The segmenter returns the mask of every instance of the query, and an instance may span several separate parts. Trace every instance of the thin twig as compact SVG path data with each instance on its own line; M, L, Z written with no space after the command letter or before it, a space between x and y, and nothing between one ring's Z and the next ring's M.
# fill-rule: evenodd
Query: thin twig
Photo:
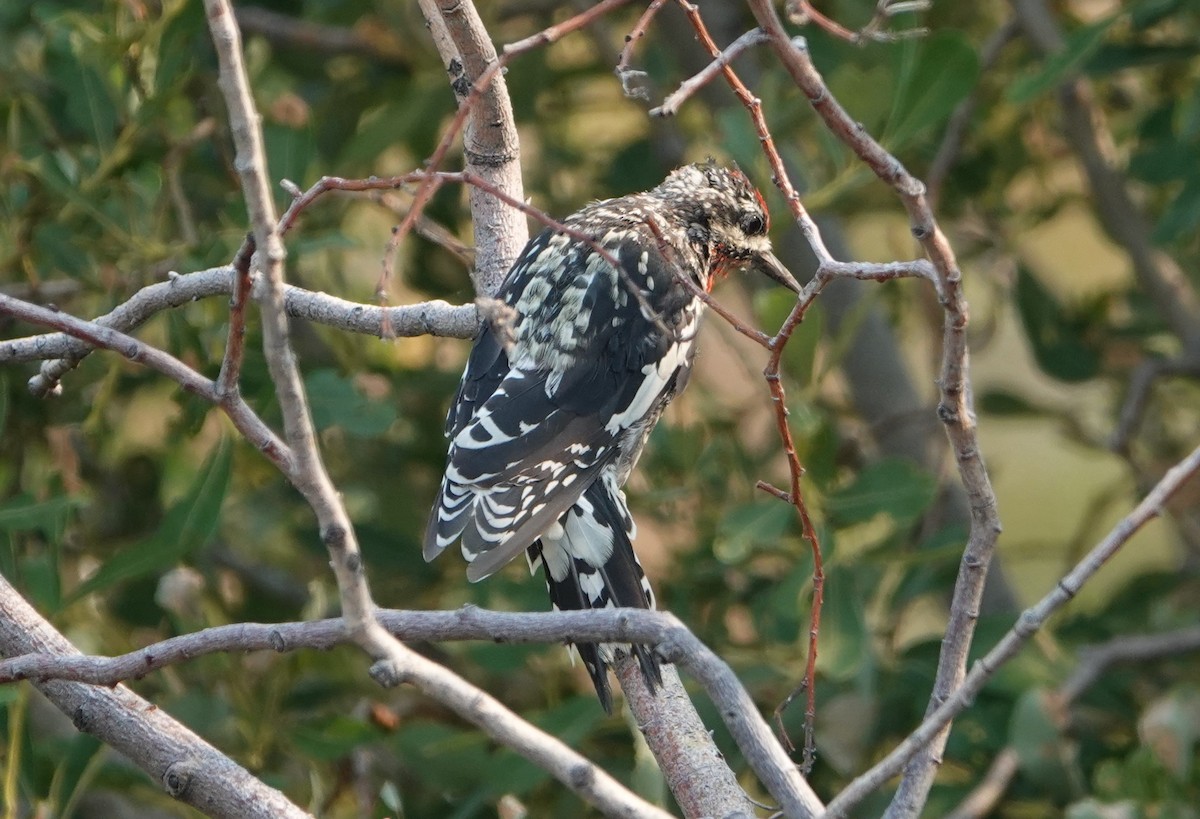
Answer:
M1078 652L1080 661L1075 670L1054 693L1054 711L1064 711L1088 688L1100 679L1111 666L1120 663L1143 663L1200 651L1200 627L1194 626L1168 632L1137 635L1124 635L1098 645L1082 647ZM948 816L947 819L981 819L991 813L1018 770L1018 755L1014 748L1006 747L997 756L981 781Z
M969 312L961 288L961 274L952 248L933 215L923 185L859 125L832 96L800 38L790 40L769 0L749 0L753 13L783 65L833 135L839 138L883 181L893 187L908 213L911 231L932 263L944 314L938 416L944 425L970 505L971 525L952 600L929 709L933 710L964 680L968 652L975 628L986 576L1000 528L994 495L978 441L967 367L966 327ZM948 734L948 723L934 740L913 759L887 815L891 818L913 816L923 805Z
M950 170L957 161L977 106L978 94L976 89L957 105L946 125L942 139L925 175L930 206L935 211L940 201L942 189ZM1018 27L1015 20L1010 19L990 35L981 48L979 57L980 75L993 67L1006 46L1018 34Z
M625 44L621 51L615 73L621 82L623 93L630 98L649 99L649 93L647 89L634 83L646 80L647 76L645 72L629 68L634 49L645 35L650 23L667 0L652 0L625 39Z
M425 162L426 174L414 193L410 211L397 227L397 241L402 241L412 229L416 219L423 211L437 186L437 174L453 142L464 128L469 115L491 84L513 58L536 48L550 44L587 25L593 20L630 1L628 0L602 0L594 6L564 21L514 43L505 46L497 59L482 71L460 102L457 113L445 130L435 150Z
M480 323L473 305L453 305L440 300L387 308L346 300L288 285L285 289L285 308L289 316L327 325L341 330L379 337L385 314L397 336L431 335L465 339L475 337ZM230 296L233 291L233 269L226 266L171 277L168 281L146 286L109 313L92 320L94 324L123 332L135 329L159 312L220 295ZM0 364L64 358L80 358L92 349L87 343L65 334L54 333L0 341ZM41 374L30 379L29 388L38 397L45 396L47 383Z
M1012 746L1003 749L996 755L983 778L959 804L947 815L945 819L981 819L991 814L1013 778L1020 769L1020 756Z
M813 600L810 613L808 654L805 673L806 708L805 713L805 737L801 768L806 775L815 764L815 708L816 686L815 676L819 628L823 604L824 574L820 545L800 489L800 481L804 471L797 454L787 417L786 395L780 375L782 356L790 337L802 319L817 292L812 290L806 303L803 294L787 319L769 343L770 356L763 372L774 406L777 428L787 459L791 482L787 501L796 508L803 536L813 552ZM763 115L761 101L751 93L727 61L721 62L722 52L712 39L695 4L680 0L680 4L694 27L703 46L707 49L731 88L747 110L755 126L764 152L773 171L773 180L784 195L795 218L820 263L833 262L832 256L825 247L816 224L809 216L787 174Z
M391 43L380 39L366 36L357 29L312 22L257 6L239 5L236 10L238 23L244 33L262 36L274 45L291 48L307 56L318 55L357 55L385 65L410 66L410 61L406 55L412 53L399 42Z
M360 646L375 660L400 661L406 651L373 621L373 602L363 569L361 555L349 517L324 466L317 444L304 386L290 342L283 292L285 251L268 181L261 128L242 58L241 41L229 0L204 0L208 22L218 60L218 82L229 111L230 126L237 153L237 167L263 274L263 285L257 298L262 314L265 357L283 419L284 436L293 453L293 467L286 475L316 513L322 540L330 554L346 624Z
M799 195L791 182L767 125L763 114L761 101L749 91L729 64L719 66L727 82L750 115L772 172L772 180L782 194L796 222L820 264L835 261L821 237L820 230L803 205ZM679 0L681 5L697 33L701 42L714 60L718 60L722 52L712 39L695 4Z
M1200 651L1200 625L1162 633L1120 636L1102 644L1082 648L1079 652L1080 662L1076 669L1057 691L1056 695L1064 707L1070 705L1088 688L1096 682L1112 665L1131 662L1142 662Z
M1073 598L1087 581L1130 540L1141 527L1161 513L1167 501L1200 471L1200 445L1186 457L1170 469L1134 509L1127 515L1034 606L1024 611L1013 627L986 655L976 662L961 684L955 687L940 705L929 714L918 728L880 762L858 777L828 805L825 817L845 817L855 805L902 770L908 761L942 734L956 715L968 707L986 683L1004 663L1011 659L1045 623L1047 619Z
M113 329L94 322L88 322L64 313L0 295L0 314L6 314L27 322L53 328L85 342L92 348L110 349L133 361L156 371L182 386L186 390L220 407L230 418L240 433L282 471L286 473L292 469L292 456L289 447L270 430L236 392L220 394L215 384L169 354Z
M246 304L250 297L251 283L250 265L256 246L253 235L249 235L233 261L233 292L230 304L230 316L226 348L216 386L217 395L224 395L236 392L239 388L240 376L244 355L246 324Z
M1158 314L1180 341L1187 357L1200 359L1200 294L1176 261L1158 249L1152 237L1152 223L1136 200L1119 158L1111 148L1112 138L1091 86L1084 77L1067 76L1058 91L1063 133L1086 175L1098 216L1107 233L1127 252L1139 285L1155 304ZM1057 20L1045 0L1009 0L1026 38L1047 57L1060 54L1065 47L1065 37Z
M761 346L769 349L770 336L746 323L731 312L704 290L689 276L685 273L685 268L680 264L670 264L676 280L695 297L718 314L735 330ZM659 251L666 259L671 260L675 252L667 240L660 226L653 217L647 217L647 224L655 238Z
M745 51L766 41L767 37L760 29L752 29L742 35L725 49L702 70L684 82L657 107L650 110L650 116L666 117L675 115L682 104L712 80Z
M820 622L823 606L824 581L823 560L819 541L799 485L804 471L797 454L789 423L785 392L780 374L783 351L795 328L799 326L826 278L818 273L813 280L817 287L806 288L782 326L771 341L771 355L763 371L774 405L777 430L783 445L789 469L790 481L787 501L797 509L803 539L807 541L813 556L813 594L810 615L808 648L804 679L806 709L802 761L802 770L807 774L815 764L815 676Z
M933 0L879 0L871 18L859 31L852 31L819 11L809 0L789 0L785 5L787 16L795 25L804 25L811 22L831 35L857 45L869 42L891 42L923 36L928 33L926 28L916 28L893 31L886 30L884 26L895 16L902 13L929 10Z
M1139 427L1156 383L1162 378L1183 375L1200 378L1200 358L1179 357L1172 359L1148 358L1139 363L1131 375L1124 400L1118 415L1118 420L1109 442L1110 448L1114 451L1128 456L1131 442Z

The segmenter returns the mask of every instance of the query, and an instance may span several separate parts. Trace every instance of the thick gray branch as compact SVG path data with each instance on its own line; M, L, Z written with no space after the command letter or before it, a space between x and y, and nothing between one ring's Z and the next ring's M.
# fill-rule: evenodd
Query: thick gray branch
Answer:
M403 306L385 307L354 302L285 284L284 305L288 315L348 331L383 337L386 328L395 336L407 337L425 335L472 339L478 330L479 319L474 305L454 305L438 300ZM230 265L183 275L173 275L166 281L144 287L110 312L93 320L95 324L124 332L135 329L160 312L206 298L232 294L233 274ZM0 342L0 364L46 360L41 373L29 381L30 390L40 397L94 348L86 342L62 333L51 333Z
M463 135L465 169L518 201L524 201L518 134L503 73L497 73L470 112ZM421 0L420 6L434 34L434 41L446 67L452 89L460 105L465 103L473 84L498 59L495 47L473 4L468 0ZM524 216L480 188L472 186L468 193L474 228L476 252L475 287L480 296L493 295L529 238Z
M377 620L402 641L489 640L518 643L603 642L638 643L656 646L666 661L684 666L698 680L714 703L755 773L789 816L812 816L822 811L822 805L778 743L767 724L729 666L673 616L664 612L629 609L535 613L512 613L489 611L470 606L454 611L418 611L378 610ZM217 627L173 638L116 658L90 657L69 662L47 657L23 657L0 663L0 682L48 675L108 684L206 654L227 651L324 649L350 642L341 619L331 619L304 623L240 624Z
M194 733L122 685L108 688L67 681L34 679L34 685L52 704L70 718L78 730L89 733L127 757L174 797L213 817L243 818L304 817L309 816L278 791L269 787ZM79 652L29 605L4 577L0 577L0 656L31 655L72 660L80 657Z
M754 815L754 807L716 746L692 704L673 665L662 665L662 686L652 691L647 685L638 663L629 653L618 656L614 668L631 711L666 780L668 787L686 816L707 816Z

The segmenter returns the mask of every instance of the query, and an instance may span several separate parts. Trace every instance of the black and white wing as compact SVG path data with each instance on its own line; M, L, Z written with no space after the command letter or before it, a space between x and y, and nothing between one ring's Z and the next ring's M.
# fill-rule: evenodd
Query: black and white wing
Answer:
M667 333L642 311L627 284L593 248L547 230L530 242L510 273L499 296L516 310L516 345L507 352L486 326L477 338L446 426L451 443L441 494L426 533L424 556L430 560L460 537L471 581L490 575L552 528L608 466L620 457L622 440L673 395L690 366L694 326ZM644 293L659 314L673 275L651 239L626 232L611 244L610 251L638 286L654 281Z

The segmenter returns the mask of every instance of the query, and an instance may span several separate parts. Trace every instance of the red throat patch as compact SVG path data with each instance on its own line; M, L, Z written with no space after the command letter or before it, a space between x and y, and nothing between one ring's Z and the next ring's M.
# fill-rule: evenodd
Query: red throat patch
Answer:
M718 251L717 257L711 269L711 272L705 284L705 291L711 293L716 282L728 276L734 265L731 257L722 254Z

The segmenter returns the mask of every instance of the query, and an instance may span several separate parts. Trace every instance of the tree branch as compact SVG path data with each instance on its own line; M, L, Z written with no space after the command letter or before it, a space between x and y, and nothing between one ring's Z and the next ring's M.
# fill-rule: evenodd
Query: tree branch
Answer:
M737 778L715 745L686 692L673 665L661 666L662 685L650 690L636 660L629 653L621 653L613 666L629 707L666 780L668 787L686 816L707 816L754 815L754 806L738 783Z
M1103 129L1104 119L1095 103L1090 84L1080 77L1072 77L1059 88L1063 132L1084 170L1093 194L1092 201L1102 224L1109 234L1128 254L1139 284L1153 301L1158 312L1181 341L1188 358L1200 359L1200 297L1176 262L1154 246L1146 216L1136 204L1116 163L1110 137ZM1017 20L1030 41L1047 57L1060 52L1065 44L1061 29L1044 0L1011 0Z
M1191 627L1163 633L1121 636L1099 645L1083 647L1079 652L1080 661L1075 670L1056 691L1057 710L1065 711L1083 692L1101 678L1105 671L1113 664L1135 662L1141 663L1193 652L1200 651L1200 627ZM982 819L991 813L1019 769L1019 756L1010 745L998 754L983 779L946 819Z
M525 199L519 159L520 147L506 82L502 73L497 73L473 104L463 134L465 169L519 202ZM522 215L476 186L471 186L468 194L476 245L475 285L478 295L493 296L528 240L528 231ZM461 104L465 104L473 83L497 60L496 51L473 3L468 0L421 0L421 9L427 20L439 19L446 28L449 40L456 52L452 54L443 38L434 38L450 76L450 84Z
M253 411L236 391L220 394L215 383L201 375L177 359L164 352L110 328L49 309L0 295L0 314L7 314L28 322L56 328L85 342L90 350L97 347L113 350L133 361L156 371L182 386L186 390L220 407L227 415L241 434L285 474L292 469L292 451Z
M1200 445L1185 458L1170 469L1153 489L1046 595L1034 606L1024 611L1010 631L983 657L977 661L968 675L922 723L918 728L880 762L855 780L829 804L825 816L831 818L844 816L866 796L901 771L907 762L943 733L954 717L970 705L983 687L1003 663L1011 659L1045 623L1051 615L1072 599L1089 579L1146 523L1161 513L1167 501L1200 471Z
M288 315L346 331L382 337L385 321L397 336L430 335L457 338L472 338L478 330L479 320L474 305L454 305L438 300L403 306L387 307L355 302L285 284L284 305ZM93 319L93 324L123 332L135 329L160 312L207 298L233 294L233 266L224 266L182 275L172 275L168 281L146 286L108 313ZM47 359L66 359L70 362L48 361L41 373L30 380L29 388L37 397L44 397L63 372L51 381L50 365L65 365L67 371L95 347L64 332L0 341L0 364L17 363Z
M944 425L970 504L971 526L954 591L929 709L933 710L964 680L968 650L973 636L986 577L1000 529L994 494L977 438L972 396L968 377L966 329L969 311L961 289L961 276L953 250L930 209L924 185L862 129L831 94L810 58L803 38L789 39L772 4L766 0L750 0L751 9L778 57L830 131L849 147L880 179L894 188L909 216L911 230L935 269L940 301L945 309L938 414ZM936 738L913 758L887 815L891 819L914 816L924 803L949 733L947 722Z
M789 816L814 816L823 809L820 802L798 773L730 667L670 613L635 609L525 613L496 612L468 606L454 611L410 611L381 609L376 612L379 623L396 637L407 642L430 642L454 640L484 640L511 643L607 642L651 644L666 662L685 666L711 698L753 770ZM56 678L78 680L103 685L140 677L154 670L212 653L264 650L288 651L306 648L323 650L352 641L339 618L318 621L271 624L242 623L210 628L165 640L115 658L91 657L69 661L43 656L22 657L0 662L0 683L20 679Z
M287 316L284 309L283 264L286 255L268 181L261 129L242 59L240 38L229 0L204 0L219 67L218 82L229 110L231 129L237 153L236 163L263 273L261 292L255 294L263 315L264 353L281 411L287 441L293 452L292 470L285 474L314 510L337 581L346 626L358 644L377 662L402 663L409 652L377 624L373 615L374 607L353 525L322 462L302 380L290 342Z
M60 680L36 679L33 684L57 709L70 718L77 729L90 734L127 757L170 795L213 817L269 819L276 816L292 819L309 816L278 791L268 786L181 724L122 685L108 688ZM82 655L23 599L7 580L0 575L0 656L24 655L72 661Z
M766 36L760 29L754 29L742 35L722 51L711 63L698 73L684 82L657 107L650 110L650 116L666 117L675 115L682 104L703 87L709 83L739 56L745 51L766 41Z

